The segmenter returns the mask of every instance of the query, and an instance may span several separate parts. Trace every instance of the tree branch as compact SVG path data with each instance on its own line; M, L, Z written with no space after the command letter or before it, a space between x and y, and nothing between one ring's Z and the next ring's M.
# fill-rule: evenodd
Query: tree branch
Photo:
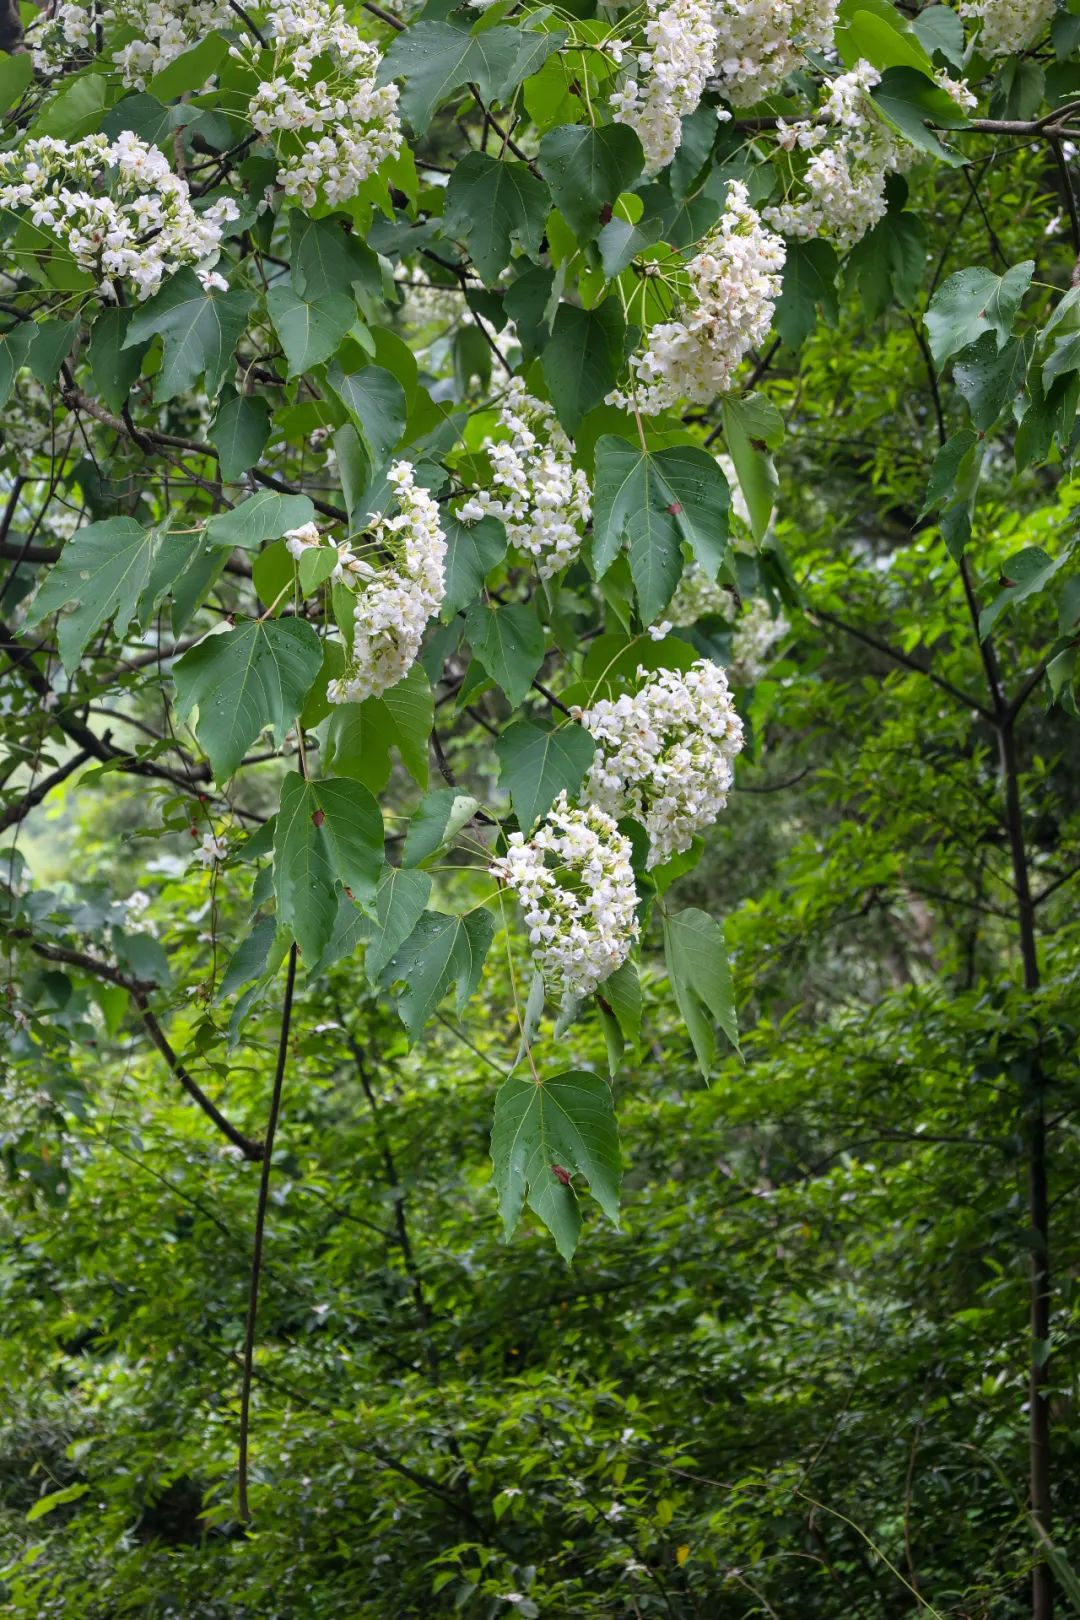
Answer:
M252 1375L259 1288L273 1149L279 1114L284 1075L288 1056L290 1029L297 961L297 947L294 941L289 950L287 975L270 1109L264 1146L256 1218L244 1342L238 1465L238 1509L240 1518L246 1521L251 1518L248 1500L248 1452Z
M81 750L27 791L20 800L6 808L0 815L0 834L14 824L19 823L58 786L91 757L87 751Z
M865 631L850 625L832 613L819 608L810 609L809 616L831 624L853 638L860 641L905 667L923 676L966 708L974 710L987 720L994 720L994 713L977 700L900 650L894 648Z
M147 992L154 987L152 981L140 980L87 953L35 940L27 929L11 929L9 938L25 941L29 949L44 959L75 967L127 991L131 996L153 1043L190 1097L247 1160L256 1162L263 1158L263 1145L244 1135L225 1117L189 1072L172 1047L148 1002Z

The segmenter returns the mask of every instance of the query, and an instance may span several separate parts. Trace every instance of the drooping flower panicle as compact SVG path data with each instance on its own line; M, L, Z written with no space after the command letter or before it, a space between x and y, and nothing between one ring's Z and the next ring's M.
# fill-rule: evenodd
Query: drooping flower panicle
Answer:
M749 205L747 188L742 182L730 181L723 216L685 268L690 290L678 318L654 325L648 332L644 351L631 360L635 386L610 396L610 401L652 416L684 400L693 404L709 404L729 387L734 373L747 352L764 339L771 325L786 255L783 241L764 227L757 212Z
M724 671L704 658L685 671L638 669L639 690L613 699L600 699L577 716L598 745L582 791L615 819L631 816L646 828L651 844L647 865L653 867L689 848L695 835L713 823L725 805L733 777L733 762L743 745L743 726L734 708Z
M644 30L648 49L637 54L634 74L609 99L614 121L631 126L640 138L646 161L646 173L654 174L671 162L682 140L681 119L697 110L704 93L717 48L717 33L711 0L673 0L668 4L648 0L649 19Z
M503 522L510 543L533 558L540 578L548 579L576 560L591 513L589 481L584 471L573 467L574 444L561 427L551 406L529 395L521 378L512 378L500 410L500 425L510 436L506 439L486 439L483 446L492 470L492 487L478 492L456 514L467 522L489 514Z
M492 863L492 873L512 889L521 905L535 963L550 988L578 997L590 995L626 961L638 934L637 895L631 863L631 845L612 817L593 804L571 809L563 792L545 820L529 839L521 831L509 835L507 852Z
M404 678L416 659L427 622L438 609L445 594L445 537L439 521L439 508L426 489L416 485L413 465L407 461L393 462L387 475L399 510L394 516L372 513L368 534L371 552L390 556L393 561L377 566L359 556L347 545L337 546L338 561L333 574L342 584L355 586L352 662L345 674L329 683L328 696L332 703L358 702L380 694ZM312 543L308 526L291 534L288 545L295 556Z

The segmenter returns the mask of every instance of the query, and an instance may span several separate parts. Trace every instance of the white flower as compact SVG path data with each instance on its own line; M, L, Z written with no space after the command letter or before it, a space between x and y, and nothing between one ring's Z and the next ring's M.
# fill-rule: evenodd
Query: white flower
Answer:
M194 853L194 859L207 868L211 868L226 858L228 851L228 841L223 837L216 836L212 833L208 833L203 836L200 846Z
M638 133L646 157L646 173L654 174L671 162L681 142L681 119L695 111L702 99L717 47L717 34L713 19L711 0L672 0L667 5L658 0L648 0L648 21L644 30L648 49L637 54L637 78L630 78L609 100L615 122L627 124Z
M1049 22L1054 10L1053 0L961 0L958 9L962 17L979 21L981 25L978 40L979 51L990 57L1014 56L1035 43Z
M445 594L444 560L447 549L436 503L425 488L416 486L413 464L402 460L392 464L387 476L395 493L398 515L370 514L369 536L372 549L389 555L391 562L377 568L355 555L347 545L338 546L339 562L333 577L357 589L352 662L346 674L330 683L327 696L332 703L359 702L382 693L402 679L415 661L428 619L438 610Z
M654 325L647 334L645 350L630 361L636 382L629 390L609 395L609 402L652 416L684 400L694 404L707 404L729 387L734 373L745 354L768 334L780 288L786 248L780 239L766 230L749 202L745 184L730 181L723 215L685 268L690 290L679 319Z
M942 69L935 72L935 81L950 97L962 111L970 111L978 105L978 98L970 89L966 79L954 80Z
M549 986L573 996L588 996L624 963L638 934L637 895L631 863L631 845L611 817L592 803L572 810L561 792L546 819L528 841L521 831L510 834L506 854L492 862L491 872L514 891L522 908L535 964Z
M112 299L117 281L127 283L140 301L150 298L179 267L214 260L218 256L223 224L238 217L236 204L226 198L199 214L193 208L186 180L173 173L163 152L126 130L112 144L104 134L91 135L73 143L45 136L28 142L18 151L0 155L0 206L29 212L34 223L52 233L69 249L79 267L101 277L101 291Z
M635 693L598 701L577 716L598 744L583 790L591 800L617 819L629 816L641 822L652 843L646 866L650 868L689 848L695 835L714 823L726 803L733 776L733 762L743 745L743 728L732 702L725 673L709 660L698 660L687 672L637 670L642 685Z
M562 429L551 406L529 395L522 380L516 377L511 380L500 410L500 427L510 435L509 440L486 438L483 447L492 470L492 488L478 492L456 512L466 522L487 514L503 522L510 543L534 558L541 580L554 576L577 558L591 514L589 482L585 471L573 468L574 445Z
M825 54L832 50L838 0L720 0L713 8L713 24L716 36L716 53L714 70L726 98L736 107L748 107L777 91L794 68L799 65L806 48Z

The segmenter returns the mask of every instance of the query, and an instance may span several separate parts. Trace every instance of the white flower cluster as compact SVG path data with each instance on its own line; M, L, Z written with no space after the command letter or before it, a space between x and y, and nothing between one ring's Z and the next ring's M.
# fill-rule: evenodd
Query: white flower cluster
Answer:
M832 50L838 0L719 0L712 13L717 40L715 70L725 96L736 107L750 106L778 90L799 61L803 50L810 49L824 54Z
M26 30L26 37L37 71L45 75L75 56L93 48L97 26L106 29L118 23L134 30L135 37L112 55L112 59L119 68L125 84L143 91L151 77L214 29L235 29L237 17L226 0L136 0L131 0L120 10L111 5L86 4L86 0L66 0L63 4L43 6Z
M179 267L217 258L224 224L239 215L232 199L221 200L200 214L192 207L187 182L172 172L162 151L126 130L112 143L100 133L72 143L48 137L28 141L19 151L0 155L0 206L29 212L34 223L53 233L69 250L80 268L100 276L102 292L115 297L115 282L126 282L141 301L151 296Z
M351 669L330 683L327 696L332 703L358 702L387 690L403 678L415 661L428 619L437 611L445 594L444 564L446 545L437 504L426 489L416 486L414 468L408 460L393 463L386 477L393 487L399 511L395 517L372 513L368 532L372 549L391 556L392 563L377 568L356 555L348 546L339 546L335 577L357 589L354 613L354 640ZM300 555L314 525L306 525L304 530L294 531L287 543L294 556Z
M751 686L763 677L771 661L770 654L775 645L789 630L790 624L781 613L774 617L767 601L759 596L747 603L736 625L732 640L731 675L737 686Z
M514 891L522 907L536 965L549 985L576 997L592 994L626 959L638 934L637 895L631 863L631 846L611 816L592 804L570 809L564 791L555 802L547 818L528 840L522 832L510 833L506 854L492 862L492 873Z
M500 408L500 424L510 435L508 440L485 439L483 447L492 469L493 487L479 492L460 507L456 515L463 521L475 521L488 514L499 519L505 526L509 542L535 559L541 580L554 576L577 558L591 513L589 482L585 471L573 467L574 444L562 429L551 406L529 395L521 378L514 377Z
M645 31L648 48L637 55L637 73L644 79L631 78L609 98L614 120L632 127L639 136L646 159L646 172L653 175L671 162L681 142L681 120L700 105L716 52L717 36L711 0L648 0L648 20Z
M708 404L728 387L739 364L749 349L763 340L770 327L786 255L783 241L764 228L756 211L749 205L747 188L742 182L730 181L723 215L685 268L691 290L680 319L654 325L647 335L645 351L630 361L636 381L628 392L615 392L608 401L652 416L684 399L693 404Z
M733 777L733 762L743 745L743 726L733 706L725 674L718 666L703 658L685 672L637 670L642 684L635 694L600 700L577 716L598 744L584 787L590 798L617 819L629 815L643 824L652 842L647 864L650 868L689 848L695 834L712 824L724 807Z
M396 85L375 85L381 58L376 46L362 39L341 8L320 0L284 1L271 7L269 21L276 49L275 74L260 84L250 103L252 124L259 133L271 139L285 135L302 138L297 151L297 140L286 140L279 148L279 181L287 195L310 209L321 198L331 204L347 201L380 164L400 151L402 136L397 112L398 92Z
M980 51L988 57L1012 56L1033 45L1048 25L1055 9L1053 0L961 0L958 9L963 18L977 20L981 25L977 43Z
M866 60L859 60L851 71L834 78L821 109L822 122L795 126L777 125L780 145L813 152L802 180L807 195L765 211L766 219L789 237L828 237L843 251L855 245L886 212L885 181L888 173L901 171L917 159L915 148L898 137L879 114L868 93L880 82L880 75Z

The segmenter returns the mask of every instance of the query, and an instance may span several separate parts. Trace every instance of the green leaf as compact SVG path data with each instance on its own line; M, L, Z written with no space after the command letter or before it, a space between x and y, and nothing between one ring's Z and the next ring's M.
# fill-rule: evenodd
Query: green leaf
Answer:
M1027 120L1033 117L1043 102L1046 90L1044 69L1036 62L1014 58L1005 62L992 83L989 110L991 117L1009 120Z
M947 129L963 129L969 127L970 121L948 94L923 72L910 65L890 66L882 76L880 83L871 91L871 98L884 117L918 149L952 165L962 165L968 160L943 144L930 126Z
M1015 455L1017 470L1021 471L1032 462L1046 459L1056 438L1064 454L1069 445L1080 402L1080 372L1070 372L1056 378L1049 390L1044 389L1038 366L1031 368L1028 375L1029 403L1015 436Z
M875 225L850 252L845 263L845 282L857 288L865 310L872 319L884 312L891 296L904 307L911 307L922 283L926 265L926 240L923 225L915 214L907 212L889 213Z
M5 110L18 100L33 78L33 64L29 53L11 55L0 51L0 110Z
M628 266L636 256L659 239L662 225L655 217L632 225L627 220L616 216L605 225L597 239L604 275L611 280Z
M357 319L357 309L353 297L343 293L326 293L316 302L305 301L287 286L275 286L267 292L266 301L271 320L286 356L289 377L304 373L332 356Z
M897 12L890 17L866 10L857 10L845 30L844 44L847 50L864 59L880 71L890 68L906 66L924 74L931 74L933 70L929 55L916 34Z
M88 525L75 532L37 593L28 621L31 625L73 603L72 611L58 620L58 639L63 666L69 674L75 670L92 636L112 617L116 632L122 638L134 617L144 623L177 576L200 548L194 536L169 536L159 529L147 529L129 517L117 517Z
M932 466L924 504L921 515L925 515L954 494L961 465L977 443L977 435L969 429L964 429L951 437L937 452Z
M200 713L195 732L212 765L215 781L222 783L237 769L250 745L269 726L279 747L295 721L322 665L322 647L310 624L294 619L246 622L222 633L209 635L180 658L174 666L178 717L185 721L197 704Z
M1013 322L1034 271L1034 261L1028 260L1009 269L1001 277L982 267L970 267L957 272L942 285L932 299L924 318L932 356L939 370L950 356L976 342L987 330L995 334L997 347L1001 348L1010 336Z
M585 1071L571 1071L543 1080L513 1076L503 1084L496 1099L491 1145L494 1176L506 1238L514 1235L525 1201L554 1236L560 1256L570 1262L576 1249L582 1223L577 1194L569 1180L574 1174L587 1177L590 1193L613 1224L618 1225L621 1160L610 1085L602 1077Z
M503 100L523 78L538 70L546 58L567 38L563 31L529 34L517 28L496 26L475 36L440 20L421 20L398 34L383 57L378 81L385 84L398 77L405 81L400 98L401 113L417 134L425 133L435 111L474 81L484 101Z
M475 523L466 524L450 514L443 519L447 550L444 565L446 592L439 616L447 623L458 612L473 604L480 596L486 577L504 558L508 546L504 527L496 518L486 517Z
M513 705L517 706L523 701L545 656L546 646L543 630L532 608L523 605L493 606L478 601L467 614L466 636L473 651L485 670L502 688Z
M315 304L328 297L350 293L355 283L377 297L382 297L382 277L377 255L346 228L346 222L339 217L316 219L309 216L301 209L292 209L290 216L290 257L292 282L296 293L307 302Z
M595 754L595 742L588 732L575 723L568 723L553 730L545 730L529 721L519 720L503 731L495 746L500 765L500 785L509 792L519 827L527 833L536 821L545 815L560 792L565 790L569 796L575 795Z
M829 244L822 241L794 242L788 243L781 295L776 305L776 326L784 343L791 349L797 349L814 329L818 304L826 321L832 325L838 317L838 307L835 287L838 264L835 252Z
M255 549L264 541L281 538L288 530L300 527L314 519L314 508L309 497L302 495L282 495L269 490L260 490L232 509L212 517L207 523L205 533L208 545Z
M953 365L953 379L958 391L967 403L974 428L981 433L990 429L1002 414L1022 393L1032 346L1030 338L1023 342L1012 338L998 352L995 334L987 330L976 343L958 355Z
M1041 591L1067 561L1071 554L1071 547L1067 547L1057 558L1053 558L1040 546L1028 546L1014 554L1005 564L1002 571L1002 583L1004 587L991 603L979 614L979 637L984 639L1004 612L1017 603Z
M778 481L773 462L766 448L778 442L777 433L782 437L782 419L769 402L753 395L743 398L725 396L721 402L724 438L736 471L740 488L750 516L750 526L754 540L760 542L767 532L776 499Z
M508 286L504 298L504 308L507 315L514 321L525 358L530 361L542 351L550 337L551 316L548 311L553 299L554 278L551 269L534 266L526 270Z
M434 719L434 702L430 684L421 666L415 663L404 679L379 697L372 697L359 704L340 705L333 710L327 729L327 768L362 782L373 792L380 792L388 780L391 769L390 749L396 748L407 771L422 788L427 787L429 741Z
M551 188L553 200L581 244L593 240L612 217L612 208L620 193L629 189L643 169L644 156L639 138L627 124L608 124L595 129L590 125L568 124L545 133L539 145L538 167Z
M90 1490L90 1485L84 1481L67 1486L37 1499L26 1514L26 1523L34 1522L46 1516L57 1508L78 1500Z
M452 985L456 992L456 1012L460 1015L477 986L495 930L490 913L481 908L460 917L425 910L408 939L400 946L380 977L385 987L401 981L405 985L397 1000L398 1012L406 1028L410 1045L415 1043L432 1013Z
M161 335L164 349L162 367L155 384L155 401L164 402L193 387L201 375L205 375L206 393L214 397L233 361L233 352L243 332L255 300L251 294L238 291L224 292L204 289L194 272L184 268L169 280L155 296L134 310L123 345L124 349Z
M688 542L698 563L714 579L726 555L729 500L728 484L714 458L696 446L679 446L652 453L614 435L603 435L597 442L594 500L594 567L599 578L605 574L625 541L642 620L647 626L663 613L683 570L682 541Z
M1048 392L1056 378L1073 371L1080 370L1080 332L1073 332L1057 339L1053 349L1042 368L1041 377L1044 390Z
M228 40L216 32L211 32L188 50L167 63L150 81L147 88L159 101L167 102L188 92L201 90L225 60L229 49Z
M149 337L130 347L126 345L130 311L118 308L108 308L101 313L93 324L88 354L90 368L98 394L109 409L117 414L129 400L131 389L141 372L143 358L150 343Z
M398 949L413 932L425 910L433 881L427 872L386 866L379 883L365 954L365 969L370 983L375 984Z
M525 163L497 159L481 152L472 152L454 168L447 189L444 222L446 232L466 242L476 268L487 286L493 285L511 259L511 239L516 238L526 255L537 259L551 202L545 185L532 174Z
M315 962L331 939L337 916L339 883L362 906L373 902L384 863L384 828L376 800L354 781L327 779L309 783L300 773L290 773L284 780L274 836L274 887L279 925L293 935L305 960Z
M196 120L199 116L195 109L187 106L166 106L155 96L144 93L133 93L125 96L110 108L101 125L101 131L113 142L125 131L132 131L149 144L155 145L164 151L170 135L185 123Z
M18 372L26 362L27 357L36 337L37 329L33 321L27 320L16 324L0 334L0 406L10 398Z
M353 374L345 374L336 363L327 370L327 383L341 401L360 433L378 468L382 467L403 436L407 413L404 389L395 376L380 367L370 365Z
M402 856L402 866L414 868L453 840L456 834L471 821L479 807L479 800L450 787L437 789L425 795L410 821Z
M49 387L56 379L62 364L69 354L79 325L78 321L46 320L35 327L35 334L28 353L28 365L33 376L44 386Z
M100 125L108 99L108 79L96 73L73 78L49 101L31 126L29 133L32 138L50 137L74 141L96 131Z
M624 1061L627 1045L635 1046L640 1025L641 1007L641 992L636 966L627 960L604 984L595 994L595 1002L599 1013L607 1051L609 1074L614 1076Z
M738 1051L738 1036L734 996L722 929L714 919L698 909L687 909L675 915L665 915L662 920L665 957L675 997L703 1073L707 1079L716 1067L717 1049L714 1026L718 1024L733 1047Z
M227 483L236 481L258 463L269 436L270 426L268 406L262 399L238 394L222 400L207 436L218 452L222 479Z
M622 366L628 333L622 313L614 299L607 299L595 309L587 310L565 303L559 305L542 361L550 393L561 424L572 436L585 413L602 403L615 386Z
M222 977L215 999L219 1003L259 977L266 971L270 951L278 932L277 918L273 916L260 917L254 924L249 934L240 943L232 955Z
M946 5L932 5L917 14L913 21L914 31L926 51L932 55L936 52L957 68L963 67L964 41L964 30L961 17Z

